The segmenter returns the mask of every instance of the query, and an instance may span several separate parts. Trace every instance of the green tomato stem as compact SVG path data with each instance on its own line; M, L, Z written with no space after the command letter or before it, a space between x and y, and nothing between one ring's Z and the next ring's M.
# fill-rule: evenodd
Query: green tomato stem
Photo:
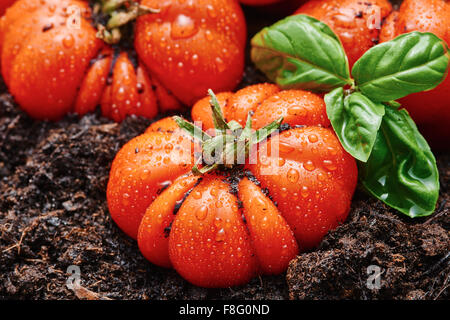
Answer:
M245 128L243 128L238 122L233 120L227 123L222 112L217 98L212 90L208 90L211 100L210 99L213 120L215 131L215 136L210 136L200 128L178 116L172 117L179 127L185 131L195 139L199 140L202 144L202 153L206 163L203 167L199 168L197 162L191 171L196 175L201 175L218 169L221 167L231 168L238 164L239 160L244 160L248 158L252 146L261 142L266 139L280 128L283 118L277 120L254 132L251 127L252 125L251 112L249 112Z

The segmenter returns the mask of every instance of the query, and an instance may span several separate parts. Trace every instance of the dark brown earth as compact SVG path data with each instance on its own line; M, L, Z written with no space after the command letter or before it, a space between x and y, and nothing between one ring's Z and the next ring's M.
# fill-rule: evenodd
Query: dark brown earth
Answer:
M328 235L316 251L302 255L292 261L286 275L291 299L448 299L450 282L450 239L449 234L450 220L448 215L450 207L448 187L450 182L450 154L437 156L441 177L441 194L436 212L430 217L412 221L408 217L403 217L380 202L369 198L363 193L356 193L352 206L352 210L346 223ZM367 287L368 274L366 269L371 265L380 267L380 290L372 290Z
M97 299L105 297L115 299L338 299L346 298L359 299L448 299L450 270L449 212L450 154L437 155L442 187L437 211L427 219L412 220L404 217L358 191L347 223L328 235L317 251L301 255L292 262L286 275L256 278L246 286L224 289L205 289L191 286L173 271L155 267L142 257L135 243L122 233L110 219L105 198L105 192L110 166L115 154L125 142L144 131L150 121L132 116L121 124L116 124L95 114L79 119L72 115L57 123L36 122L17 109L8 93L0 95L0 299ZM72 265L80 265L82 290L75 292L66 288L67 268ZM366 271L369 264L381 267L381 290L369 290L366 285L368 276ZM271 24L273 19L261 19L261 12L248 11L250 35L265 25ZM263 81L263 77L248 64L242 86Z

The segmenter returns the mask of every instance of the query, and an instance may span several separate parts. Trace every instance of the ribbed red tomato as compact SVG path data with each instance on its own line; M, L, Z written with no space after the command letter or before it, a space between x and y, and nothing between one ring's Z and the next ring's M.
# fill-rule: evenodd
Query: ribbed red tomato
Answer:
M104 15L93 11L87 2L75 0L18 0L0 20L0 48L3 77L11 93L22 108L34 118L57 120L69 112L85 113L91 111L100 104L104 115L119 122L132 113L151 118L159 111L179 109L182 104L189 105L204 95L208 87L218 91L233 89L241 79L243 69L246 28L243 12L235 0L207 0L187 1L165 0L140 0L141 6L154 9L159 13L149 13L138 18L135 30L131 30L131 39L124 35L125 44L111 46L96 37L98 31L92 24L104 19ZM102 10L114 1L96 1Z
M285 118L282 132L260 144L248 154L247 164L228 166L219 165L213 170L202 175L192 175L194 146L187 133L176 127L175 121L169 118L156 122L142 135L128 142L117 154L112 166L107 192L108 204L112 218L128 235L138 239L139 248L148 260L160 266L173 267L187 280L197 285L207 287L225 287L244 283L257 274L276 274L286 270L288 263L298 252L310 249L318 245L325 234L346 219L357 180L356 161L345 152L334 133L327 118L323 99L318 95L298 90L280 91L275 85L263 84L249 87L234 93L217 94L218 100L228 121L245 122L246 114L254 112L255 129L264 127L281 116ZM213 122L211 109L207 112L204 98L193 107L193 120L205 122L204 130Z

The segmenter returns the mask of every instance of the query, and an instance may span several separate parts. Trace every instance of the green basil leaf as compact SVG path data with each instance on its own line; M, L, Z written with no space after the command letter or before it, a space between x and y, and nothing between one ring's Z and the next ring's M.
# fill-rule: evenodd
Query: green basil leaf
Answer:
M399 110L386 106L386 111L371 155L366 163L359 162L359 173L361 183L370 193L390 206L411 217L427 216L434 212L439 193L439 176L435 159L427 143L408 114L405 109Z
M371 153L385 112L384 104L373 102L358 91L344 97L344 88L338 88L333 91L325 95L326 108L328 117L344 149L355 158L366 163Z
M323 92L352 83L349 73L349 67L347 57L339 39L327 25L311 17L303 15L295 15L284 19L269 27L265 28L253 37L252 42L251 57L256 66L265 73L268 78L275 82L284 89L290 89L295 88Z
M412 32L400 36L388 42L377 45L366 52L355 64L352 70L352 74L359 89L367 96L373 100L382 102L399 99L412 93L429 90L433 89L445 79L450 58L447 46L445 42L433 34L429 33Z

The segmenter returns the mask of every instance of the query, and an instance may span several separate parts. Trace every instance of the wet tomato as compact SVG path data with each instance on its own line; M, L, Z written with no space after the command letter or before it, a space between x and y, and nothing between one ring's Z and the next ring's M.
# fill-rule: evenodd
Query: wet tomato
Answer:
M244 283L257 274L275 274L285 271L289 262L297 253L316 247L325 234L346 219L357 180L357 170L355 160L345 152L334 133L326 116L324 100L318 95L298 90L281 91L272 84L261 84L245 88L235 93L228 92L217 95L216 113L211 113L211 106L205 98L195 104L192 111L193 121L203 121L203 129L210 129L215 125L215 136L208 136L200 145L204 152L209 142L217 140L223 132L217 123L225 123L224 114L229 126L235 128L233 141L241 139L245 131L236 128L248 127L247 114L253 114L255 129L281 128L280 132L260 142L256 148L245 148L245 161L241 164L219 162L217 157L212 163L195 165L197 143L175 126L193 129L180 118L166 118L155 123L142 135L128 142L118 153L113 163L107 190L108 205L112 217L121 229L137 240L142 253L151 262L164 267L172 267L191 283L206 287L225 287Z
M340 39L348 56L350 67L369 49L373 46L378 43L381 25L383 21L392 10L392 6L388 0L369 0L365 1L357 0L310 0L300 7L294 14L305 14L320 20L330 26Z
M102 114L119 122L128 115L134 114L152 118L157 112L180 109L181 105L189 105L204 95L208 87L219 91L233 89L242 76L246 35L246 28L242 10L235 0L203 0L195 1L155 0L129 1L128 6L110 9L114 1L87 2L74 0L18 0L0 20L0 51L3 77L11 93L22 108L34 118L56 120L71 111L81 115L94 110L97 105L101 105ZM115 17L114 13L119 13L132 20L138 18L135 27ZM106 18L110 19L105 26L101 24ZM148 14L137 17L141 10Z

